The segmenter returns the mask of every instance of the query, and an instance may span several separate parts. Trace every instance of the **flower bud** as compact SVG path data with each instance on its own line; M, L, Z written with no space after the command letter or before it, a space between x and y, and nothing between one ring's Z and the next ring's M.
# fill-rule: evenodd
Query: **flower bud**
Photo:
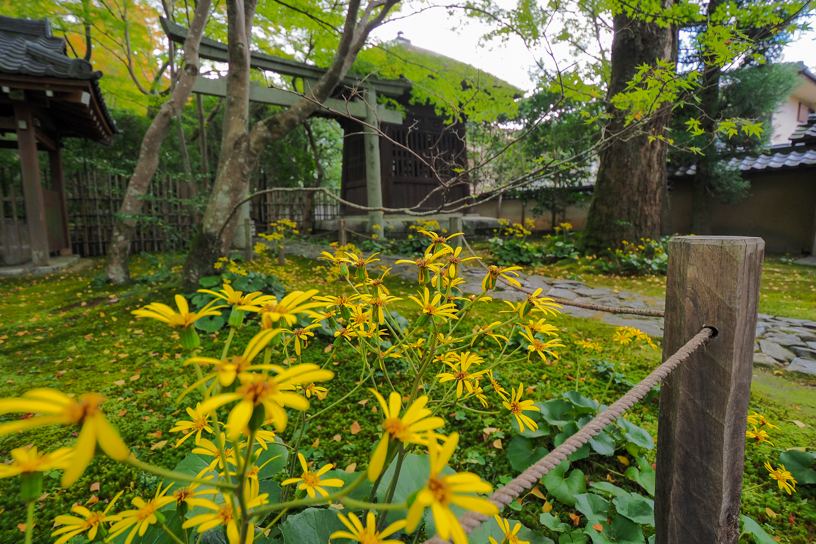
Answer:
M266 417L265 410L263 404L259 404L253 408L253 412L248 424L250 431L254 433L256 431L262 426L264 422Z
M42 473L38 472L31 472L29 473L22 473L22 482L20 494L21 499L24 503L28 503L34 501L42 495Z
M230 314L228 321L228 325L233 328L239 328L242 324L244 319L245 311L237 309L237 307L233 307Z
M189 326L181 329L180 334L179 334L182 347L185 349L190 350L196 349L200 344L200 340L194 326Z

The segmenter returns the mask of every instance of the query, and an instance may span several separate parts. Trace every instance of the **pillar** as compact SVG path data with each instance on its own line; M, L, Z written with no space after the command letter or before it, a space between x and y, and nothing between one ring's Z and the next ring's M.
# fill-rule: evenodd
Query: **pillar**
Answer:
M376 91L372 89L367 89L365 95L366 108L364 142L366 170L367 196L367 207L383 207L379 135L378 131L371 127L379 128L379 121L377 115L377 98ZM381 237L385 236L383 211L369 211L369 227L371 231Z
M21 164L22 182L27 225L29 232L32 262L33 266L48 266L50 262L47 226L45 215L45 207L38 160L36 134L34 119L30 106L22 101L14 101L16 128Z

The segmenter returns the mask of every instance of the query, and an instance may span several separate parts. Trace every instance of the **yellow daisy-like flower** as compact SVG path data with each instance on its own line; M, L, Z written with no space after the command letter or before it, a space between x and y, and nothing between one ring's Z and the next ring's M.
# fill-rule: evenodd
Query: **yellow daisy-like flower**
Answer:
M230 412L227 422L228 437L234 441L248 425L255 409L261 405L266 410L264 419L271 418L278 432L284 430L288 420L284 407L290 407L304 412L309 406L309 400L293 392L297 384L326 381L333 377L333 372L321 369L317 364L300 364L284 370L274 365L269 366L278 373L273 376L245 373L239 375L240 385L235 392L220 394L204 401L201 406L201 413L209 413L226 404L235 401L240 401Z
M349 264L355 265L357 279L362 280L368 279L367 265L380 261L380 259L373 258L380 253L375 253L367 258L363 258L362 256L353 256L349 255Z
M452 368L451 372L441 373L437 375L440 383L445 383L449 381L456 381L456 388L457 398L460 398L465 390L469 393L474 392L474 382L478 380L479 376L487 372L487 370L483 370L475 372L470 372L469 368L474 364L474 359L462 359L458 362L445 361L446 364Z
M372 314L376 315L379 324L385 324L385 307L389 304L396 301L402 300L402 298L391 296L386 293L381 292L377 297L372 297L366 300L366 302L371 308Z
M223 527L226 533L229 544L239 544L241 535L237 520L241 513L239 505L233 505L232 495L224 494L225 503L218 504L204 498L199 506L212 511L212 512L195 516L182 523L182 529L196 527L199 534L219 526ZM251 509L267 503L268 494L259 494L258 483L254 480L248 480L244 495L247 509ZM255 529L254 524L249 523L245 544L250 544L254 543Z
M172 496L176 504L177 508L184 505L189 509L199 506L203 506L210 500L203 497L206 495L216 495L219 491L214 488L199 489L202 484L198 482L194 482L186 485L175 490ZM209 480L213 479L212 475L205 476L200 472L197 477Z
M511 531L509 520L505 519L498 515L494 516L494 517L503 533L504 537L500 543L497 542L493 537L489 536L489 540L491 544L530 544L529 541L521 541L517 535L522 526L518 521Z
M327 388L316 385L314 382L311 382L307 384L302 384L298 387L303 391L307 399L315 396L319 400L324 400L327 396L328 392Z
M517 266L505 267L499 267L494 265L488 266L488 272L483 280L482 285L483 292L486 292L494 288L498 279L501 278L511 285L516 287L520 287L520 283L517 279L519 274L515 271L522 270L522 267ZM509 275L510 274L515 275L515 278Z
M462 247L457 247L453 252L448 254L443 257L443 262L447 263L446 267L442 272L442 274L450 278L455 278L458 276L462 263L470 260L479 259L476 257L469 257L465 258L461 257ZM452 236L456 236L459 234L455 234Z
M100 407L105 397L95 393L85 393L76 401L62 392L51 389L43 388L29 391L18 398L0 399L0 415L17 412L41 414L30 418L11 422L0 425L0 436L28 429L56 424L67 425L77 424L81 426L71 463L66 467L62 480L63 487L69 486L77 480L93 457L98 444L105 453L117 461L122 461L128 456L129 450L116 431L106 419Z
M773 448L774 444L769 440L769 434L763 429L758 430L756 426L753 426L753 430L746 430L746 438L750 439L755 440L756 445L763 443L769 443Z
M490 369L487 373L491 383L493 390L504 400L502 401L507 401L508 397L507 396L507 392L501 385L494 377L492 369Z
M15 449L10 452L13 462L7 465L0 463L0 478L10 477L23 474L31 474L37 472L45 472L52 469L64 469L70 464L73 451L69 448L62 448L49 453L40 453L35 445L29 449L19 448Z
M753 413L747 417L748 423L762 427L767 427L773 429L779 430L779 427L772 424L761 414L760 414L753 410Z
M534 401L530 400L522 401L521 398L523 391L523 384L519 383L518 391L511 389L511 399L502 403L516 419L520 429L520 432L524 432L525 426L533 430L539 429L537 423L523 413L525 411L541 411L538 407L534 406Z
M471 341L471 347L486 337L492 338L500 347L502 344L500 340L502 340L506 343L509 339L505 336L491 331L497 330L501 326L502 322L499 321L495 321L488 324L475 326L472 331L474 335Z
M384 420L382 426L384 433L373 454L368 469L368 477L370 481L375 481L379 476L384 468L390 444L398 442L404 443L427 444L426 437L418 434L444 427L444 420L439 417L429 417L433 411L425 407L428 401L428 396L421 396L415 400L400 418L400 412L402 405L400 396L396 391L390 394L388 402L375 389L368 389L375 396L380 404Z
M459 522L455 513L449 507L454 505L489 516L499 514L498 508L487 500L471 495L475 493L492 493L492 486L476 475L468 472L446 475L441 474L457 445L459 438L458 433L453 433L439 445L433 438L429 442L430 473L426 485L419 490L414 501L410 507L406 520L406 531L411 534L418 526L425 508L430 507L438 534L444 542L452 538L454 544L468 544L467 537Z
M118 521L121 519L119 515L107 515L118 499L122 495L124 491L120 491L107 506L103 512L93 512L81 505L74 505L71 510L82 517L63 515L56 516L55 523L63 526L51 533L52 537L61 536L54 544L65 544L73 538L87 531L87 537L90 541L94 541L101 524L108 522Z
M530 319L525 326L526 328L535 333L544 334L550 336L558 336L559 329L553 325L547 324L545 319L540 319L536 321Z
M112 525L110 529L110 534L107 540L112 540L130 529L129 533L125 540L125 544L131 544L137 534L142 538L149 526L155 524L158 520L156 512L164 506L175 501L174 496L167 496L166 493L172 485L172 483L163 488L161 484L157 487L155 496L147 501L139 497L134 498L131 502L136 509L123 511L118 515L120 520Z
M617 343L623 345L627 345L631 343L633 339L633 335L628 327L621 327L616 329L612 340Z
M202 438L196 442L196 446L193 448L192 453L201 455L205 455L214 458L208 467L207 471L212 471L217 465L220 470L224 470L224 464L220 456L218 445L206 438ZM224 450L227 463L237 467L239 463L235 449L226 447L226 436L223 432L215 440L219 440Z
M314 336L314 332L309 332L313 329L318 328L322 325L318 324L314 324L304 327L291 330L284 330L283 332L293 335L287 340L287 345L293 343L296 355L300 356L303 349L307 347L309 339Z
M384 279L391 269L392 268L386 268L380 278L367 278L361 283L354 286L357 288L361 288L367 286L374 288L378 296L383 296L383 295L387 297L390 293L384 283Z
M186 389L179 399L183 398L187 393L196 389L202 384L217 376L219 382L224 388L232 385L238 375L253 368L251 364L253 360L269 343L273 339L285 329L263 329L250 340L241 356L234 356L229 360L206 357L193 357L185 361L185 365L197 363L204 366L212 365L216 371L205 376Z
M323 306L320 302L306 302L318 292L317 290L310 290L305 292L298 291L294 291L288 294L279 301L275 296L269 295L264 295L255 299L252 304L239 306L238 309L255 312L260 314L262 318L275 323L283 319L290 327L297 322L297 314L308 312L312 308Z
M455 314L459 311L453 303L441 303L442 295L437 292L431 300L429 289L426 286L421 299L410 295L409 298L419 305L422 309L421 314L430 316L436 318L442 318L459 319Z
M325 497L330 494L323 487L343 487L344 483L342 479L333 478L322 480L320 477L327 472L332 469L333 465L329 464L325 465L315 472L310 471L303 454L299 452L298 459L303 470L301 477L297 478L292 478L282 481L282 486L300 482L297 489L306 491L310 498L315 498L316 492Z
M363 526L360 519L354 514L350 513L347 519L343 514L337 514L339 519L350 531L336 531L330 535L329 539L340 538L346 538L364 544L401 544L402 540L383 540L387 537L405 527L405 520L400 520L389 525L380 532L376 532L376 519L374 513L368 512L366 519L366 527Z
M216 291L205 289L199 289L197 292L209 294L225 302L231 306L250 305L253 300L262 295L263 294L259 291L254 292L244 295L243 292L234 290L230 284L224 284L222 290Z
M418 266L418 284L425 285L430 278L429 272L438 273L444 264L435 260L451 251L449 247L446 247L441 250L433 253L428 249L423 256L413 260L407 260L405 259L396 261L396 264L412 264Z
M595 342L578 339L574 343L585 350L590 352L595 351L602 351L603 347L599 345L599 344Z
M192 436L196 437L195 444L200 441L202 432L206 430L208 433L213 434L213 429L208 425L209 415L201 413L201 404L198 402L195 409L188 407L185 409L191 419L187 420L177 421L174 427L170 429L170 432L186 432L185 435L178 439L174 447L177 448L189 438Z
M138 317L151 318L166 323L171 327L178 327L187 328L193 325L198 319L209 316L217 316L222 314L216 310L226 306L213 306L219 299L213 300L198 312L190 312L187 300L182 295L175 295L175 301L179 311L177 312L165 304L156 302L149 304L143 308L135 310L132 313Z
M521 331L521 335L531 343L526 347L530 353L537 353L543 361L547 361L545 354L548 354L557 359L559 355L552 349L559 347L566 347L557 339L549 340L545 342L538 340L530 330L525 328L525 330Z
M787 492L790 496L795 490L795 484L797 483L790 472L786 470L785 465L779 464L779 468L774 469L770 463L766 461L764 465L769 472L770 478L777 481L780 489Z

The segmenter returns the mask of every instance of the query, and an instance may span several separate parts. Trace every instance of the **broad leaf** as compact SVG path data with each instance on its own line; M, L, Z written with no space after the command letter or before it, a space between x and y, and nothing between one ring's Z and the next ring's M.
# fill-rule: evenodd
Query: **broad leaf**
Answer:
M569 524L561 522L559 518L549 513L542 513L539 519L540 523L552 531L561 533L567 531L571 530L571 526Z
M559 399L553 399L537 405L541 408L541 414L544 420L551 425L562 427L574 419L569 415L573 408L573 407L569 402Z
M501 542L506 538L501 528L493 516L475 530L468 535L468 541L472 543L489 543L489 537L493 537L496 542ZM532 544L554 544L553 540L522 525L516 535L520 541L526 541ZM510 529L513 530L519 522L516 520L508 518ZM434 534L430 532L426 533L430 536Z
M655 486L655 470L647 460L642 457L638 459L640 470L634 467L630 467L625 471L625 475L637 483L647 491L649 495L654 496Z
M337 478L343 480L346 487L353 482L360 476L360 472L353 473L349 473L344 470L336 469L327 472L320 478L325 479ZM373 486L373 483L366 478L363 482L348 495L350 498L358 500L367 500Z
M591 488L596 489L615 497L628 496L630 493L615 485L604 481L599 482L595 482L589 485Z
M623 430L624 437L627 441L631 442L640 447L650 450L654 448L654 441L649 432L623 418L618 418L617 423Z
M755 543L758 544L776 544L776 542L756 521L749 517L744 515L739 515L743 523L743 532L751 534Z
M580 494L575 497L575 509L582 513L585 517L588 525L593 525L607 519L610 505L609 501L597 495L589 493Z
M617 515L609 525L605 520L601 522L602 530L598 531L591 526L586 527L586 532L592 540L593 544L645 544L645 540L642 529L639 525L622 516Z
M615 451L615 440L605 431L603 431L594 438L590 439L588 443L595 452L601 455L608 456L612 456Z
M566 398L575 408L576 412L581 413L596 413L599 406L599 403L578 393L579 392L573 390L562 393L562 396Z
M524 471L546 455L549 451L545 448L540 446L536 446L535 441L520 435L515 435L506 449L507 458L512 468L519 472Z
M581 470L575 469L566 478L565 476L570 465L569 461L564 461L542 477L541 483L544 484L548 492L559 501L569 506L574 506L576 501L575 496L586 491L586 482L584 474Z
M198 329L208 333L211 333L221 329L227 321L223 316L206 316L195 321L194 326Z
M654 526L655 522L654 517L654 501L637 494L630 494L626 495L618 496L613 499L613 503L619 515L623 516L638 524Z
M540 411L529 411L524 413L533 420L538 425L538 429L532 430L525 426L525 430L521 433L517 419L515 418L511 418L511 426L514 432L528 438L535 438L549 435L551 431L549 424L544 420ZM540 403L536 403L536 406L540 407Z
M258 458L255 463L255 466L262 467L259 471L258 476L260 480L272 478L286 466L289 454L289 450L282 444L282 440L278 437L275 437L275 444L267 443L267 450L262 450Z
M779 464L784 465L785 469L789 471L799 485L808 484L816 484L816 470L813 469L816 467L816 453L806 452L795 450L789 450L780 454L779 459Z
M222 279L221 275L214 275L210 276L206 276L199 279L199 283L203 288L210 289L221 284L222 283Z
M283 538L285 544L325 544L329 542L329 538L332 533L339 530L347 530L337 516L337 511L333 509L317 508L309 508L300 513L289 517L280 527Z

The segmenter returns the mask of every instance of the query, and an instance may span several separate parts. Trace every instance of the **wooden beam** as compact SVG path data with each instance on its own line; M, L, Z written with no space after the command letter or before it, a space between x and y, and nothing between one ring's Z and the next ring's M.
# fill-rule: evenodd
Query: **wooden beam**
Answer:
M48 135L41 129L37 128L36 131L36 136L38 144L38 149L41 145L41 147L48 151L54 151L58 149L58 145L55 139L52 138Z
M275 88L265 87L255 82L250 82L250 101L287 107L293 105L302 97L298 94ZM335 115L343 115L359 119L365 119L368 114L368 108L364 102L357 100L347 102L339 99L330 98L325 101L322 111ZM213 96L226 97L226 78L210 79L199 77L194 84L193 92ZM392 124L401 125L403 121L403 113L388 109L382 105L377 105L377 115L380 121Z
M16 119L13 117L0 117L0 131L16 132L17 127L16 123Z
M674 238L670 241L667 283L663 360L667 359L705 326L715 327L717 334L704 349L698 350L666 379L660 390L655 503L656 544L678 544L701 543L736 544L740 534L740 505L745 454L745 438L753 365L753 352L765 241L759 238L695 236Z
M33 266L46 266L50 263L47 228L45 216L45 206L42 188L37 151L37 141L33 115L29 106L24 102L15 102L15 116L17 123L17 140L20 157L26 218L26 222L28 226L32 260Z

